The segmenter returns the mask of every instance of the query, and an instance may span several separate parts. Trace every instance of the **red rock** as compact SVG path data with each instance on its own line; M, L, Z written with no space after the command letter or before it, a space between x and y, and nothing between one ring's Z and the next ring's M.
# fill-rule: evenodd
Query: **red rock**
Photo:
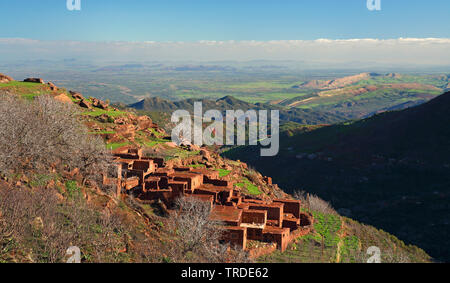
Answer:
M68 92L72 95L72 97L75 99L83 100L84 98L82 94L77 92L71 91Z
M58 89L52 82L48 82L47 84L50 88L52 91L57 91Z
M45 83L43 79L41 78L27 78L23 81L26 82L36 83L43 84Z
M92 103L93 101L92 105L95 107L96 107L106 110L108 108L109 104L96 98L92 98Z
M141 116L137 118L137 130L144 130L152 127L153 123L151 118L147 116Z
M54 97L54 99L64 103L72 103L72 100L66 95L68 94L62 93Z
M88 100L84 99L81 100L79 105L84 108L91 109L92 109L92 105L91 104Z
M135 133L135 129L133 125L132 125L126 124L128 125L120 125L115 128L116 133L130 140L134 140Z
M122 117L118 117L120 118L116 118L114 121L114 123L119 125L123 125L127 123L126 119Z
M13 78L10 77L6 75L0 73L0 83L7 83L13 81L14 81Z

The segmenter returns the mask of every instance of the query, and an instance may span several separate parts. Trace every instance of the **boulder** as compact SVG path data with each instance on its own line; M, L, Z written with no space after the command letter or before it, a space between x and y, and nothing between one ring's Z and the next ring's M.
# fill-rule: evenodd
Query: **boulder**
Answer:
M96 98L92 98L92 105L95 107L106 110L108 108L109 104L101 100Z
M194 144L190 144L186 146L187 148L187 150L192 151L196 151L200 150L200 147Z
M151 118L147 116L139 116L137 119L137 130L144 130L152 127L153 123Z
M201 149L200 151L200 155L203 156L203 159L209 161L211 160L211 156L209 152L210 151L204 150L206 149Z
M45 84L44 80L41 78L26 78L24 81L24 82L37 83L41 84Z
M125 118L121 117L117 118L114 120L114 123L118 125L122 125L127 124L127 120Z
M122 125L116 126L115 131L120 135L127 139L132 140L134 140L135 134L135 129L133 125L132 125L126 124L128 125Z
M13 78L10 77L6 75L0 73L0 83L8 83L12 81L14 81Z
M91 109L92 109L92 105L91 104L88 100L84 99L82 99L79 104L79 106L84 108Z
M72 97L75 99L83 100L84 98L82 94L77 92L71 91L68 92L72 95Z
M68 97L66 93L62 93L54 97L54 99L64 103L72 103L72 100Z
M48 82L47 84L50 88L52 91L57 91L58 89L52 82Z

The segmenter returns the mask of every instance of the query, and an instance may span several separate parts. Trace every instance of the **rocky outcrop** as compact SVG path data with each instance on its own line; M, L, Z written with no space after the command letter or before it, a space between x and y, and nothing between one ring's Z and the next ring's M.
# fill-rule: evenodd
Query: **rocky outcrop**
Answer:
M48 82L47 84L50 88L52 91L57 91L58 89L52 82Z
M12 81L14 81L13 78L10 77L6 75L0 73L0 83L8 83Z
M41 84L45 84L44 80L41 78L26 78L24 81L24 82L37 83Z
M137 128L138 131L143 130L150 128L152 128L154 124L153 123L151 118L147 116L140 116L135 120Z
M84 108L91 109L92 109L92 105L88 100L84 99L82 99L79 104L79 106Z
M72 103L72 100L68 97L66 93L62 93L60 94L55 96L54 99L64 103Z
M92 104L95 107L106 110L107 108L108 110L109 104L99 99L95 98L91 98Z
M83 100L84 98L82 94L78 92L70 91L69 90L70 96L71 94L74 99Z
M135 128L134 126L129 124L124 124L126 125L120 125L115 127L115 132L116 130L117 134L122 136L130 141L134 141L135 133Z

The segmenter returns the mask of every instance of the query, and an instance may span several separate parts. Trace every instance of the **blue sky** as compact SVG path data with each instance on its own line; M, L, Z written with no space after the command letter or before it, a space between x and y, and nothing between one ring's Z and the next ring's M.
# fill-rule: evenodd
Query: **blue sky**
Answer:
M81 11L69 11L66 7L67 0L2 0L0 11L0 62L11 62L23 60L72 58L101 61L112 60L134 62L153 60L187 61L254 60L291 60L306 62L312 66L322 65L397 66L415 65L428 66L450 66L450 0L381 0L381 11L368 11L366 0L81 0Z
M81 0L82 11L67 11L66 0L42 0L36 1L24 0L2 1L0 10L1 38L25 38L43 40L120 41L187 41L210 40L255 40L259 41L278 40L312 40L321 38L336 39L367 38L389 39L403 37L426 38L450 38L450 0L381 0L382 11L368 11L365 0L183 0Z

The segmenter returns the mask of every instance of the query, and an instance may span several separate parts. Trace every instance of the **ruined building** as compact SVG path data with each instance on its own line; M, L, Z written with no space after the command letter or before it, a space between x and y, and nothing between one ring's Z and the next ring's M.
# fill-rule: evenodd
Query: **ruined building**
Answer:
M277 248L284 251L291 240L309 233L312 222L312 215L301 212L301 203L297 200L278 199L269 202L257 199L247 198L233 188L233 184L228 181L220 179L218 171L201 168L181 167L167 168L162 158L155 158L143 157L142 150L128 147L117 148L114 152L117 168L117 178L110 178L104 177L104 183L117 184L117 194L132 190L138 195L138 199L145 201L159 199L167 204L171 203L180 196L192 196L211 204L212 211L211 216L212 220L220 221L224 225L225 231L223 241L247 250L247 241L256 241L276 244Z

